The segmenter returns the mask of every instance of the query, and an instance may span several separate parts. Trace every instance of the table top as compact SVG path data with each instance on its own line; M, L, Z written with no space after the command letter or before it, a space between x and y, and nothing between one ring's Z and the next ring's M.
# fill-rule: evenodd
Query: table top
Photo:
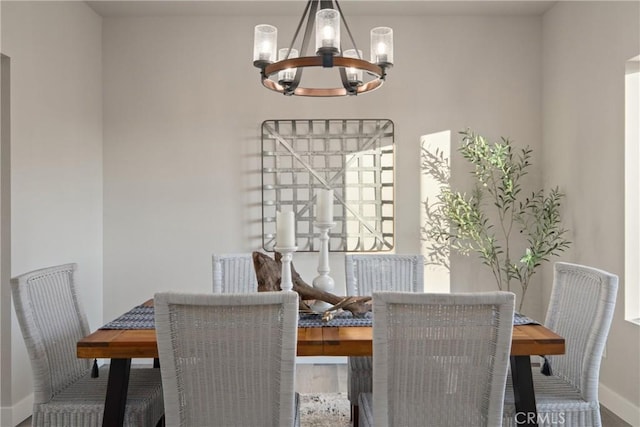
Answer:
M302 327L298 327L297 356L363 356L372 355L372 344L373 328L369 326L349 327ZM99 329L77 342L77 357L82 358L158 358L158 353L155 329L137 329L111 330ZM513 327L511 352L511 356L542 355L556 355L565 353L565 339L542 325L518 325Z

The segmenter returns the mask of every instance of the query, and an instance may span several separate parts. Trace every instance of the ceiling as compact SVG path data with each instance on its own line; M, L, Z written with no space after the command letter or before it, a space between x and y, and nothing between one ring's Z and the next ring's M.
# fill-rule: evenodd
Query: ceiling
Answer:
M265 0L203 0L199 1L185 0L162 1L146 0L123 1L119 0L86 1L86 3L102 17L145 16L227 15L263 16L272 15L286 15L301 16L306 1L300 0L281 0L277 1ZM541 15L553 5L555 1L534 0L496 1L472 0L463 1L451 0L446 1L414 0L342 0L340 4L346 15L393 15L397 16L434 15Z

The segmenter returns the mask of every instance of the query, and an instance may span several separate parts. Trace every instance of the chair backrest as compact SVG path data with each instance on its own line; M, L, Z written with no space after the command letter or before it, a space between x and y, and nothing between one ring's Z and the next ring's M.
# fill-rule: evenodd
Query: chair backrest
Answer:
M469 294L448 294L377 292L373 295L374 324L373 359L373 418L377 427L396 426L415 426L427 424L437 426L497 426L502 424L503 404L511 341L515 295L508 292L493 292Z
M155 318L165 406L166 424L173 426L292 426L294 421L294 388L298 309L298 295L293 292L259 292L240 294L193 294L159 293L155 295Z
M71 383L85 375L91 367L91 360L77 358L76 353L77 341L90 333L87 317L79 302L75 287L75 273L77 265L73 263L36 270L16 277L11 280L12 294L17 317L31 362L34 382L34 404L47 402L55 395Z
M213 269L213 293L236 293L257 292L258 286L251 253L240 253L236 254L212 255Z
M546 326L566 339L566 353L561 356L549 356L552 374L561 377L580 390L583 398L588 401L597 401L600 364L614 311L618 285L618 277L611 273L586 266L576 264L557 262L554 266L554 281L544 326Z
M381 254L377 255L345 254L345 270L347 295L364 296L370 296L376 291L424 292L424 256L418 255Z

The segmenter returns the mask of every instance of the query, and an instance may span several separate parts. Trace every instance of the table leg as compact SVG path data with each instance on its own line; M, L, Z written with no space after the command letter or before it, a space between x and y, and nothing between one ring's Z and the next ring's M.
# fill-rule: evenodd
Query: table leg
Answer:
M103 419L103 427L121 427L124 423L124 417L127 398L128 387L131 365L131 359L111 359Z
M530 356L511 356L510 359L513 387L515 401L516 419L516 425L521 426L538 426L537 419L537 412L530 360Z

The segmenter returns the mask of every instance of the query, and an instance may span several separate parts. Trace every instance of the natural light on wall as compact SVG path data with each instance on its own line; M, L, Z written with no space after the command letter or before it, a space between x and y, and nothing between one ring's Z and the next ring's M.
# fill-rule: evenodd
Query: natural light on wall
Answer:
M627 62L625 78L625 287L625 319L640 325L640 172L640 55Z
M344 197L349 209L345 214L346 218L358 219L358 221L351 220L346 222L347 248L362 248L366 251L389 250L389 246L383 243L389 240L383 236L393 236L394 230L386 227L389 227L394 216L393 207L394 194L393 189L393 158L390 154L386 156L382 153L391 153L393 149L391 146L383 146L370 150L362 150L352 154L345 154ZM367 233L362 232L366 229Z
M444 266L429 262L425 245L423 240L422 248L422 252L427 260L424 273L425 292L450 292L450 270ZM450 158L451 136L451 131L448 130L427 135L423 135L420 139L422 154L426 149L433 153L437 150L442 153L445 158ZM420 218L421 224L425 224L426 220L425 208L424 203L426 199L432 200L438 195L439 191L438 183L433 177L429 176L422 170L421 177L420 212Z

